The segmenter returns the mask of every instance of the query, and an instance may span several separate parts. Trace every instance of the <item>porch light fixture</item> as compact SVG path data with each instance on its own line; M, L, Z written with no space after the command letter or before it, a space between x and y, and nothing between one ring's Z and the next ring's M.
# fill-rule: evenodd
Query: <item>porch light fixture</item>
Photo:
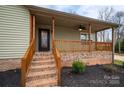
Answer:
M83 25L79 25L78 30L79 31L86 30L86 29Z

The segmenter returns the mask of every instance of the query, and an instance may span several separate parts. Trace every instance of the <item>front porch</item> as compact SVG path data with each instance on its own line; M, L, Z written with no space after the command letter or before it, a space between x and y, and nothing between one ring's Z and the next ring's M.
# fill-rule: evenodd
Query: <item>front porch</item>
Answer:
M84 22L84 21L75 20L69 19L63 21L63 18L59 17L52 17L48 15L47 17L43 15L37 15L37 14L35 15L36 21L36 29L35 34L36 38L35 43L36 41L36 46L35 50L38 52L43 52L39 50L40 49L38 48L43 46L39 46L39 41L42 41L42 35L39 39L39 35L42 33L39 33L40 29L47 30L48 30L50 34L48 37L46 36L48 38L49 38L49 41L48 40L47 38L46 42L46 44L49 42L49 46L49 51L55 50L54 47L56 47L61 56L61 61L62 67L68 66L72 66L71 65L73 61L78 59L82 60L88 65L104 64L108 64L112 63L113 59L113 51L114 37L114 28L110 28L112 27L105 24L99 24L95 23L89 24L89 21ZM99 42L98 39L97 33L104 29L110 29L111 32L112 30L112 35L111 35L113 38L111 41L112 42ZM84 25L86 29L81 31L78 31L78 28L79 24L84 24ZM86 35L86 37L85 39L81 39L81 35ZM72 24L68 24L68 22L70 23Z
M50 34L49 36L50 40L49 43L50 46L49 51L53 51L52 50L54 47L55 46L60 54L61 58L61 63L62 67L71 67L73 61L78 59L81 60L88 65L106 64L108 64L112 63L113 59L112 58L113 50L112 45L113 47L113 40L110 42L101 42L97 41L97 34L99 31L98 32L94 32L93 29L95 27L91 27L94 25L87 26L87 31L81 31L81 32L76 29L73 29L73 27L61 26L61 25L56 23L56 21L58 22L59 20L52 18L54 19L48 19L52 21L52 27L48 22L47 26L44 22L46 21L44 20L42 20L42 17L38 16L36 16L36 34L35 32L36 40L36 51L39 52L43 52L39 50L39 44L40 38L37 36L39 36L39 32L38 32L41 28L49 30ZM81 40L80 36L83 35L81 34L87 35L87 39L85 40ZM40 19L41 20L43 21L41 23ZM114 28L112 31L114 32ZM45 19L44 17L43 19Z
M53 65L54 65L54 69L55 75L54 79L58 86L61 82L61 73L62 67L66 67L71 66L73 61L79 59L86 63L88 65L104 64L108 64L114 62L114 50L115 28L119 26L118 25L113 23L109 23L98 20L93 19L72 14L64 13L52 10L46 9L42 9L35 7L33 7L33 8L29 6L28 8L30 9L31 16L30 45L22 59L22 85L24 86L26 85L27 75L30 70L31 72L31 76L33 70L30 69L31 64L33 60L36 65L38 63L38 69L42 69L39 65L46 63L52 62ZM111 38L112 36L112 38L111 42L98 42L97 39L97 32L101 31L107 29L111 29L112 33ZM43 58L44 54L39 56L37 61L37 56L36 52L42 52L45 51L52 51L50 55L46 55ZM45 66L45 67L44 71L43 75L40 75L41 77L46 75L48 77L46 74L47 69L50 65ZM54 81L50 79L50 83L48 80L47 85L49 86L51 85L51 81ZM50 72L49 75L52 75L52 70L49 69ZM79 29L78 26L83 25L83 27ZM87 36L82 39L81 37L82 35ZM35 86L35 82L34 82L30 84L34 86ZM37 79L37 83L38 82L41 81L39 77L39 81ZM43 71L39 70L37 70L41 73ZM51 60L51 56L52 56L52 60ZM35 74L34 72L34 76L35 78ZM43 69L44 67L44 66L42 66ZM33 80L29 81L32 82ZM42 59L45 58L45 60ZM40 85L41 84L37 85L40 86Z

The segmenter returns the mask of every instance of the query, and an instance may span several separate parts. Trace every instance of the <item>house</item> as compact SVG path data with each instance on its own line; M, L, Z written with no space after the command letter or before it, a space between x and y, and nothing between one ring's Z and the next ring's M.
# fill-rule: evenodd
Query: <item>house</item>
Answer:
M47 9L35 6L0 6L0 58L1 66L0 68L10 68L8 67L15 68L17 63L21 63L21 76L22 86L53 86L58 85L59 82L60 84L61 76L61 68L67 66L71 66L72 62L77 59L83 60L87 65L106 64L112 63L114 60L114 54L115 34L115 30L118 26L118 24L102 21L95 19L90 18L73 14ZM111 29L112 33L112 42L98 42L97 39L97 32L101 31L106 29Z

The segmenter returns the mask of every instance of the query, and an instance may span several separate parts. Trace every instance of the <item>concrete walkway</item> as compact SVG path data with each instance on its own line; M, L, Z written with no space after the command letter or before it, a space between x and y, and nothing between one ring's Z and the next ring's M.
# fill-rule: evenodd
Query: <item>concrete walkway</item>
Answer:
M115 55L115 60L117 60L124 61L124 55L115 54L114 57Z

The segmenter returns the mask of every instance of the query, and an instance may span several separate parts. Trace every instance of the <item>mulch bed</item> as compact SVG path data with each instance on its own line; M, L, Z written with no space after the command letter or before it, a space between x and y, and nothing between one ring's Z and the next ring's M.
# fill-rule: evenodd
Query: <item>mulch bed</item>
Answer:
M91 66L86 68L86 71L82 74L77 74L71 73L71 69L73 68L63 68L62 71L62 81L61 86L66 87L124 87L124 69L121 69L123 68L117 66L117 68L121 71L117 73L112 74L114 73L107 72L104 70L102 65L97 65L95 66Z
M21 78L20 69L15 69L13 70L9 70L0 72L0 87L20 87L20 83L21 79L19 78Z
M93 66L87 67L86 72L82 74L77 74L71 73L71 68L63 68L62 71L62 81L61 86L66 87L109 87L107 86L114 87L124 87L124 69L123 69L119 67L118 68L122 72L113 74L105 71L104 72L102 64L101 66L99 65L95 65L97 66ZM0 72L0 87L20 87L20 83L21 79L20 69L13 69L15 70L10 70L2 72Z

